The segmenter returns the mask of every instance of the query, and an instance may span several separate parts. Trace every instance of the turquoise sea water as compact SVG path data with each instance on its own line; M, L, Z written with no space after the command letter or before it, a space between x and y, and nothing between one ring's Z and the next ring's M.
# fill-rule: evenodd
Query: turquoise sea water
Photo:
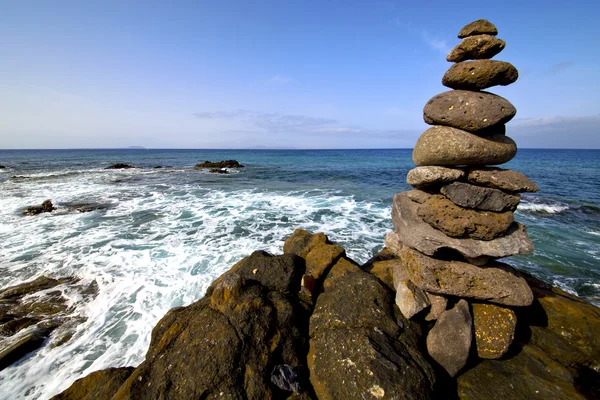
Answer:
M384 235L391 230L391 200L395 193L409 189L405 182L406 173L413 167L410 150L335 150L307 151L242 150L236 151L196 150L86 150L0 151L0 179L0 288L44 275L56 276L75 275L86 281L97 280L100 295L89 304L77 304L77 312L87 318L70 342L55 349L45 348L0 373L0 392L7 398L47 398L69 386L74 380L93 371L112 366L136 365L143 360L153 326L170 308L191 303L202 296L209 283L235 262L258 248L280 254L284 239L297 227L324 232L347 249L349 256L362 263L382 248ZM539 193L524 195L515 218L526 225L537 250L533 255L511 257L508 262L562 288L598 304L600 300L600 150L520 150L516 158L503 166L523 172L540 185ZM192 168L198 161L236 159L247 167L223 176ZM20 216L22 208L51 198L59 208L55 212L34 217ZM81 214L69 206L78 203L98 203L103 209ZM132 170L107 170L103 168L119 161L140 167Z

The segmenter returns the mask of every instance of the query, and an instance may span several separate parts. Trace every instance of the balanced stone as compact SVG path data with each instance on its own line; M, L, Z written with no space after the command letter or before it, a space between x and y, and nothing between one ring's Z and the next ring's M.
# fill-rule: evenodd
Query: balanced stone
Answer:
M464 178L465 173L462 169L450 168L438 166L421 166L413 169L409 171L406 178L406 182L410 185L418 189L424 189L450 183Z
M385 239L385 245L396 254L395 247L399 244L404 244L410 247L430 256L436 256L452 250L457 252L466 258L475 259L484 256L496 258L504 257L516 254L529 254L533 252L534 247L526 232L525 226L515 223L504 236L490 241L484 241L466 238L451 238L422 220L417 213L419 203L413 201L404 193L398 193L393 197L392 221L396 231L388 233Z
M497 168L479 168L470 170L468 174L468 181L474 184L485 186L516 193L523 192L537 192L539 189L537 185L523 174L516 171Z
M468 237L481 240L491 240L502 235L506 232L514 221L513 212L507 212L499 213L487 211L478 211L470 209L466 209L458 206L443 195L433 195L418 208L418 214L423 220L447 235L453 237Z
M500 133L494 129L487 131L489 128L504 124L512 119L516 114L516 109L509 101L502 97L488 92L477 92L461 90L452 90L438 94L428 101L423 110L424 120L428 125L445 125L472 132L485 131L484 134L495 134Z
M506 193L498 189L478 186L462 182L454 182L441 188L441 193L454 203L460 206L479 210L500 212L509 211L514 211L521 200L519 194L512 194Z
M396 304L405 318L409 319L423 310L430 306L429 299L423 290L416 286L409 280L401 280L396 287L396 295L395 300Z
M465 262L441 260L427 256L406 246L400 244L391 249L404 261L410 279L415 285L428 292L467 298L471 298L511 306L530 306L533 300L533 294L525 279L516 275L516 270L509 265L497 262L491 263L482 268Z
M517 149L515 142L510 138L504 135L495 135L483 137L458 129L446 126L434 126L423 133L416 143L413 152L413 161L418 166L491 165L502 164L509 161L516 155Z
M404 192L409 199L420 204L422 204L428 200L428 199L433 195L422 190L420 190L414 189L416 190L412 190L405 192Z
M430 321L437 320L442 313L446 310L448 302L447 298L441 295L433 293L426 293L428 298L431 305L429 312L425 317L425 321Z
M478 356L485 359L497 359L503 356L509 348L513 341L516 327L517 320L515 312L509 308L501 307L492 304L474 303L472 305L474 324L474 328L476 347Z
M484 34L492 35L494 36L498 34L497 28L490 22L484 19L479 19L468 24L461 29L458 34L458 38L465 38L469 36L479 35Z
M428 352L453 378L465 365L467 361L472 342L472 320L469 310L468 304L465 300L461 299L454 308L448 310L441 314L436 323L429 333L426 341Z
M505 48L506 42L493 36L484 34L466 37L450 52L446 58L447 61L452 62L459 62L471 59L489 59L495 56Z
M504 86L514 83L518 78L518 71L513 65L507 62L492 60L476 60L457 63L451 66L442 79L442 84L453 89L474 90L480 90L499 85Z

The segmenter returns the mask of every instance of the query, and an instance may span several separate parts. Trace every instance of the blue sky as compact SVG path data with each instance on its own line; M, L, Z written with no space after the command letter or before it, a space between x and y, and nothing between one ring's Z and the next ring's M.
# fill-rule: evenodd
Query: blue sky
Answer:
M519 80L511 86L489 89L509 99L519 110L506 129L520 147L600 148L600 30L596 27L600 16L600 2L589 1L417 2L393 1L138 1L0 1L0 148L71 148L145 146L151 148L249 148L257 146L275 148L411 148L427 126L422 119L422 107L434 95L448 89L441 85L441 78L450 65L444 57L457 43L458 29L475 19L486 18L495 24L508 46L495 59L512 62L520 72Z

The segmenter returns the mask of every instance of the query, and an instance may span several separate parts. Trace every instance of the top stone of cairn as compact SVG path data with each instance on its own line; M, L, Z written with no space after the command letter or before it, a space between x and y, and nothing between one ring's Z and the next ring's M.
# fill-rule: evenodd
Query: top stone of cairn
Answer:
M458 34L458 38L465 38L471 36L485 34L494 36L498 34L498 30L492 23L488 21L483 19L479 19L468 24L461 29Z

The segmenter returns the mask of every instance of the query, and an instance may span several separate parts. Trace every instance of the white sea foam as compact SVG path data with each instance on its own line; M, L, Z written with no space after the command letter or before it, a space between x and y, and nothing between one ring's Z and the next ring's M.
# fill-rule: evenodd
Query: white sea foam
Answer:
M523 202L518 205L518 211L537 213L555 214L560 213L570 208L565 205L555 204L537 203L533 203Z
M149 345L151 329L171 307L188 304L200 298L213 280L241 258L258 249L281 254L284 239L297 227L323 232L345 247L349 256L362 262L372 256L372 249L381 245L385 233L391 229L389 207L379 203L358 201L335 191L264 192L256 190L223 191L203 188L197 185L164 186L161 190L126 182L114 184L111 180L153 172L142 170L95 170L71 175L49 182L0 182L0 287L16 284L42 275L79 277L85 282L97 281L99 295L85 304L73 293L65 291L65 296L77 307L75 313L86 317L70 341L59 347L46 346L18 363L0 372L0 391L5 399L48 398L64 389L77 379L99 369L140 364ZM48 197L57 203L89 201L113 204L109 209L87 213L60 213L42 214L35 217L21 217L20 210L25 206L38 203Z

